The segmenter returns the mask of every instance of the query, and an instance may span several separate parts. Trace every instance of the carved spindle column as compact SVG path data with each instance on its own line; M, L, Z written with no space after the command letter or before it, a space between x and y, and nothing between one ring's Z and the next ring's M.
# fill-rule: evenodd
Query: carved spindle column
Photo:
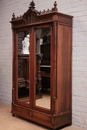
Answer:
M37 68L36 73L36 79L37 77L36 82L37 80L36 85L36 93L39 95L41 95L41 91L42 87L41 82L41 74L40 67L41 61L43 54L37 54L36 57L37 60L36 63L37 64L36 67L37 65L36 70Z

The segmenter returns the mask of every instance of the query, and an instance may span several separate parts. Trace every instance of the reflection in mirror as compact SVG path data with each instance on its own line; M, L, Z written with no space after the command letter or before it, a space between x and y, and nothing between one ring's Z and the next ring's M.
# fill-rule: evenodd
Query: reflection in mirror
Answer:
M21 103L22 102L29 104L29 54L30 54L29 50L29 46L30 44L29 39L30 37L29 32L25 31L26 32L19 32L18 35L18 99Z
M36 84L36 106L39 106L45 108L50 109L50 101L51 103L50 96L50 72L51 68L50 59L50 48L51 44L50 46L51 42L50 44L51 39L50 41L51 35L50 29L48 26L47 28L39 29L36 30L36 79L37 77Z

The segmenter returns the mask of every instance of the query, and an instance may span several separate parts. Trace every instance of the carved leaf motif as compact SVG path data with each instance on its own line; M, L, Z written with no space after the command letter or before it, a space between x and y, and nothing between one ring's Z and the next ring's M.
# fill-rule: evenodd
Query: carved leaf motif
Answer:
M22 67L22 63L20 63L22 62L18 63L18 77L21 78L23 77L23 72Z

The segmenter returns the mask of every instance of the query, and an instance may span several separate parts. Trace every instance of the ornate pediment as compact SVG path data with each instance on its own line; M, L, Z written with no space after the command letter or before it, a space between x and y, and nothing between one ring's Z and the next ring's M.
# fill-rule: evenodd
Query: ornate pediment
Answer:
M18 17L18 15L16 18L14 12L12 16L12 21L17 20L21 21L21 20L25 22L25 23L29 23L37 21L36 20L36 18L39 13L36 9L35 11L35 3L32 1L30 4L29 8L22 16Z
M23 18L26 23L29 23L37 21L36 20L37 15L39 15L39 13L36 9L35 11L35 3L33 1L30 3L29 10L28 8L27 12L24 13Z
M57 4L55 0L54 6L51 10L47 9L46 12L44 9L41 13L41 10L39 13L36 9L35 11L35 2L34 4L33 0L32 1L29 6L29 8L22 16L18 17L18 15L16 18L14 12L12 16L12 21L11 22L16 24L14 25L15 27L21 25L28 24L32 23L45 21L52 20L52 15L53 13L58 11L57 6ZM50 13L51 15L48 17L48 16Z
M36 21L37 16L38 12L36 10L30 9L25 13L24 14L22 17L26 24L27 23L32 23Z

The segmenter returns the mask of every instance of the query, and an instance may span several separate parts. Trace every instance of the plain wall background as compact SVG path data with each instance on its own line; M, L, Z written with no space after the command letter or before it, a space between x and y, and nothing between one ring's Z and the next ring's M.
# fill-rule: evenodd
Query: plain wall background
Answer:
M87 0L56 0L57 2L58 11L62 13L64 13L75 16L74 17L73 20L73 26L72 45L72 51L73 49L72 58L72 106L73 110L72 114L73 124L83 128L87 129ZM10 104L11 103L12 91L12 35L11 24L8 22L11 20L13 12L14 12L16 16L19 16L24 14L28 9L29 5L31 1L29 0L0 0L0 99L2 102ZM38 0L34 0L34 1L36 5L36 8L38 11L46 9L45 10L53 8L54 0L43 0L45 1Z

